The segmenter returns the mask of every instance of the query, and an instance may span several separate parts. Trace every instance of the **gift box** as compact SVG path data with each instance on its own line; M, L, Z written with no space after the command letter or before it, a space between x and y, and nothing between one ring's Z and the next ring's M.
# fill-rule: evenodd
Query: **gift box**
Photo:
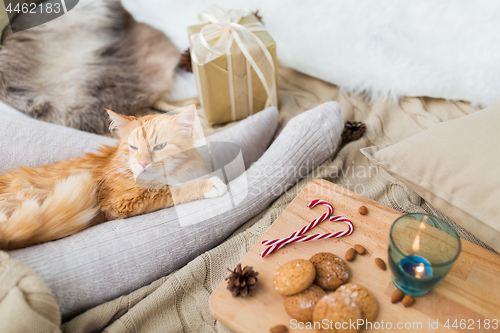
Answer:
M200 100L210 124L220 124L245 118L270 106L277 106L277 76L276 45L274 41L254 15L243 16L242 11L232 10L227 12L218 6L212 6L200 14L200 18L208 23L189 27L188 31L190 38L193 72L196 78Z

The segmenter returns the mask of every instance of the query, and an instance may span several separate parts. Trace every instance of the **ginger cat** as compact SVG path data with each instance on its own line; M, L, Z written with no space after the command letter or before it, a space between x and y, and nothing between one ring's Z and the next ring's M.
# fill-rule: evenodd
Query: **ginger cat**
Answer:
M206 178L196 178L206 173L204 161L194 146L192 135L196 111L192 107L175 116L158 115L139 118L124 116L108 111L112 121L111 129L117 129L120 139L116 146L101 146L97 153L88 153L81 157L35 168L23 167L0 176L0 248L9 249L18 248L53 240L74 234L92 225L115 219L125 218L154 211L181 203L204 198L213 198L223 195L227 190L226 186L218 177ZM172 187L172 182L158 184L158 179L172 179L178 184Z

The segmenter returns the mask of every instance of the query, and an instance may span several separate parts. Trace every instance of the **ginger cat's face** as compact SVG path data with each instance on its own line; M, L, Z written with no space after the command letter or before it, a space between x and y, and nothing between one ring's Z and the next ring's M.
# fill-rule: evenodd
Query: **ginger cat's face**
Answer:
M169 184L173 185L194 179L202 175L204 168L204 162L195 149L192 134L196 112L194 108L188 108L178 115L172 116L167 115L147 116L137 119L133 117L128 117L109 112L115 126L119 129L122 151L128 158L128 166L133 173L137 182Z

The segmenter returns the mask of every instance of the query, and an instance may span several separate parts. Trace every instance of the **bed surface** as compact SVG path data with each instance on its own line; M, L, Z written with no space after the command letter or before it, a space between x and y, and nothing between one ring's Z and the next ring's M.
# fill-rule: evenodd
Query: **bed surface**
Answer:
M325 179L403 213L412 212L424 212L446 218L408 187L390 176L370 162L359 150L368 146L389 144L402 140L439 122L464 116L478 110L466 103L427 98L406 98L398 104L380 98L370 105L362 96L351 96L342 92L335 86L286 68L279 68L280 129L294 116L327 101L335 100L341 104L345 121L364 121L368 129L363 137L342 147L337 154L291 188L264 211L241 227L227 240L217 247L199 256L181 269L130 294L92 309L66 323L63 327L66 332L88 332L82 328L99 318L99 329L107 328L109 332L129 332L126 328L131 323L151 326L164 331L232 332L231 330L215 320L209 313L209 296L227 275L227 268L233 268L255 244L269 227L310 180L317 178ZM484 245L471 234L448 220L463 238L480 245Z

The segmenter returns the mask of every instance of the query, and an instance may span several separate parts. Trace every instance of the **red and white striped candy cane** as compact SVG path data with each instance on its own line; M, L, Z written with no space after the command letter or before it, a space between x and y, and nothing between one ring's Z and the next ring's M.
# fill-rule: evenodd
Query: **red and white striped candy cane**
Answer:
M302 235L306 232L310 230L320 223L328 218L333 212L333 207L328 201L317 199L310 202L307 206L311 209L315 207L316 205L320 204L324 205L328 208L328 212L325 213L301 229L291 235L287 237L282 239L266 240L261 243L264 245L271 245L267 249L260 253L260 257L264 257L273 252L274 252L283 247L285 242L290 239L294 237Z
M348 230L340 232L332 233L328 233L309 235L301 235L287 240L283 245L295 242L303 242L313 240L333 238L337 238L350 235L353 231L353 225L351 221L344 217L338 216L333 216L329 220L337 222L345 222L348 226Z
M287 237L282 239L266 240L262 241L262 245L274 245L283 241L291 238L298 235L301 235L315 227L316 225L325 220L333 213L333 206L329 203L323 200L317 199L310 202L307 206L311 209L315 207L316 205L320 204L324 205L328 208L328 212L323 214L309 224L305 226L301 229L291 235Z
M288 237L280 239L268 240L262 242L263 245L272 245L259 254L262 258L278 250L289 243L296 242L303 242L311 240L333 238L337 238L350 235L353 231L353 223L348 219L341 216L334 216L330 217L330 221L341 222L345 222L348 226L348 230L340 232L319 234L303 236L303 234L311 229L318 224L326 219L325 213L311 223ZM333 208L328 202L321 200L314 200L308 205L309 209L320 203L327 205L333 212Z

